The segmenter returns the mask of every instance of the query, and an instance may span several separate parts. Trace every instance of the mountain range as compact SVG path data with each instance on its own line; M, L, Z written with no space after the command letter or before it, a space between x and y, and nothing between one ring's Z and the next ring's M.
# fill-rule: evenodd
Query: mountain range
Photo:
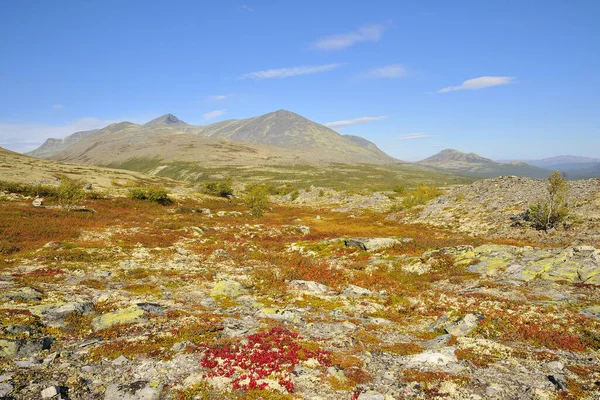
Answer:
M105 128L75 133L63 139L48 139L42 146L27 154L33 156L58 160L100 165L107 165L126 161L133 158L159 158L167 162L182 161L217 164L221 161L234 164L307 163L331 162L381 164L399 162L382 151L374 143L362 138L341 135L333 130L289 111L280 110L265 115L239 120L228 120L204 126L187 124L171 114L166 114L143 125L124 122L109 125Z
M473 153L465 153L452 149L446 149L430 157L420 161L417 164L451 171L457 174L478 177L490 177L504 175L509 175L524 176L538 178L544 178L549 175L549 171L520 161L502 162L497 162Z
M215 170L231 168L252 169L289 165L360 164L378 165L393 168L419 167L421 171L450 173L471 178L480 178L509 175L543 178L548 176L550 171L573 165L579 166L568 171L578 171L580 177L600 176L600 161L581 157L563 156L541 160L499 162L474 154L448 149L416 163L407 163L389 156L368 140L358 136L344 135L292 112L283 110L241 120L227 120L203 126L189 124L169 113L141 125L125 121L94 130L77 132L62 139L47 139L43 145L27 154L35 157L75 163L127 169L149 173L156 173L179 179L200 179L207 168Z

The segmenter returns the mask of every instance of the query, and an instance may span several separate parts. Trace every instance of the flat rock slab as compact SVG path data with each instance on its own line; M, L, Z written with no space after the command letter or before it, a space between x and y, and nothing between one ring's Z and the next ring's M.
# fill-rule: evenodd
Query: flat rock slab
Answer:
M154 387L149 381L138 381L127 384L111 384L106 390L104 400L159 400L162 389L162 385L157 385Z
M311 294L322 295L330 294L334 293L333 289L326 285L316 282L312 281L298 280L293 280L289 282L289 286L290 286L294 289Z
M221 280L223 281L216 282L210 294L212 297L223 296L234 298L249 294L249 288L242 284L238 282L230 280Z
M447 323L444 328L447 333L453 336L465 336L472 332L478 325L479 321L480 321L486 318L481 314L475 313L471 313L462 317L458 320L454 322Z
M102 315L94 319L92 323L94 330L104 329L117 324L125 324L146 322L145 311L137 306L132 306L127 308L121 309L108 313Z
M373 251L386 249L391 248L397 244L410 242L413 239L405 238L400 240L392 238L351 238L343 240L346 247L353 247L358 248L362 250L369 251Z

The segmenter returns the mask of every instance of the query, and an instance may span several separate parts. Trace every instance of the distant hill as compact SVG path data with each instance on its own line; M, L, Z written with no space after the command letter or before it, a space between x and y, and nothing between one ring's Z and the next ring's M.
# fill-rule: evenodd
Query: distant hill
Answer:
M230 120L204 126L196 126L185 123L172 114L166 114L143 125L125 122L86 132L78 132L63 139L48 139L42 146L27 154L32 156L99 165L107 165L125 162L124 158L158 158L173 162L182 161L217 164L221 162L238 164L293 163L300 164L326 162L382 164L399 162L385 153L374 144L363 138L343 136L328 128L289 111L281 110L264 115L241 120Z
M473 153L466 153L451 149L446 149L428 158L418 162L417 164L445 170L461 175L477 177L491 177L507 175L512 175L539 178L544 178L550 175L548 171L528 164L523 162L516 161L504 163L497 162Z
M91 184L95 188L114 188L113 183L117 182L121 184L146 184L170 185L174 182L161 178L144 175L136 172L112 169L93 166L85 166L36 158L10 151L0 147L0 180L4 181L31 184L58 185L60 175L64 175L81 180L86 184Z

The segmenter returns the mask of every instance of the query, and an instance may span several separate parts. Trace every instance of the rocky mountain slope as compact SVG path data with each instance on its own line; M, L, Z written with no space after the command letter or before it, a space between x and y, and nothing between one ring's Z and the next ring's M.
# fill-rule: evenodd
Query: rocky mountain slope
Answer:
M600 247L600 179L568 181L569 207L572 213L567 225L547 233L533 230L525 224L523 217L529 205L546 195L547 181L510 176L478 181L469 185L456 187L431 202L421 210L401 217L403 220L448 228L472 235L482 235L510 239L530 240L550 244L564 244L593 243Z
M170 184L167 179L145 175L137 172L66 163L49 160L42 160L0 148L0 181L13 182L25 184L48 184L52 185L57 184L59 176L65 175L71 178L81 179L97 188L112 188L115 181L123 184Z
M457 174L478 177L489 177L507 175L513 175L540 178L544 178L548 176L548 171L525 163L516 161L505 163L500 163L487 158L482 157L474 153L464 153L457 150L450 149L446 149L433 156L418 162L417 164L447 170Z
M192 161L205 164L218 162L239 164L292 163L309 164L323 162L364 163L378 164L398 162L363 138L358 145L356 139L349 139L328 128L288 111L280 110L262 116L241 120L229 120L205 126L195 126L187 124L171 114L167 114L142 125L133 124L126 122L110 125L102 129L74 134L64 139L49 139L39 148L28 154L33 156L98 165L119 164L127 159L156 157L169 161Z

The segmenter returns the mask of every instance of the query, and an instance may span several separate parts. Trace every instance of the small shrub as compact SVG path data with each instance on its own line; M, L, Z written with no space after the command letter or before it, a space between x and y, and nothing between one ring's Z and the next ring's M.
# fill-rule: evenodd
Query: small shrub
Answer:
M525 217L526 220L531 221L534 227L539 230L547 230L556 226L565 220L569 213L567 201L567 182L560 172L556 171L548 178L547 194L545 198L537 200L534 204L530 205Z
M139 188L129 188L129 197L133 199L146 201L155 202L162 205L168 205L172 203L172 200L168 196L168 192L166 189L158 187L153 187Z
M405 186L401 185L396 185L395 187L394 185L393 191L397 194L401 195L405 193L406 189Z
M205 194L222 197L227 197L233 195L233 190L232 186L233 184L232 180L229 176L225 181L221 182L213 181L208 181L203 183L200 188L200 191Z
M249 208L252 215L257 216L262 216L264 212L269 206L269 197L268 193L267 188L261 185L253 185L250 189L246 194L243 199L244 204Z
M79 180L70 178L66 176L62 176L60 179L60 184L56 190L56 194L59 204L63 207L68 208L72 206L75 202L84 198L85 194L82 188L84 183Z

